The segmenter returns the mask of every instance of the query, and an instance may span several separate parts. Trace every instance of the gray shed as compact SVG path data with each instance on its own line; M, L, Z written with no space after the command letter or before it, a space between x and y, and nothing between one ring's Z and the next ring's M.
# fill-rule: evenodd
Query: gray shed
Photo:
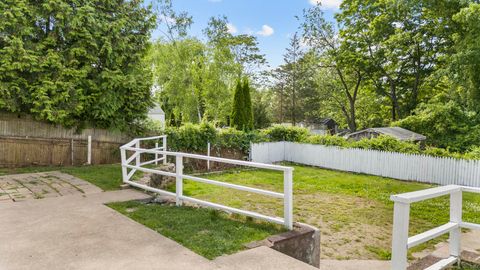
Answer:
M377 137L381 135L385 135L393 137L401 141L421 142L426 140L426 136L422 135L406 129L399 127L381 127L379 128L370 128L348 134L345 137L349 139L359 140L365 138L373 138Z

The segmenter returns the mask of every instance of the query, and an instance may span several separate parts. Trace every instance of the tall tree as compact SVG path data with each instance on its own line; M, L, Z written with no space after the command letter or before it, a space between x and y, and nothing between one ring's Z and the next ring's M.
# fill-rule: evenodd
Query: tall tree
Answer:
M247 79L243 80L245 81L238 80L236 85L232 111L230 124L233 127L240 130L249 130L253 129L253 114L251 101L250 90Z
M363 63L361 59L354 48L347 43L343 44L340 40L333 24L325 19L320 3L309 9L304 11L302 27L303 29L303 37L306 42L318 56L318 67L319 71L318 75L322 78L319 82L322 86L319 90L321 99L323 99L323 105L326 101L340 110L345 119L350 131L356 131L357 127L357 122L356 105L364 76L364 72L362 69Z
M212 46L216 48L222 53L234 58L234 61L240 65L238 71L238 78L240 78L244 75L252 76L255 70L267 63L264 55L260 53L260 49L258 47L258 42L255 36L246 34L234 35L228 29L228 19L224 16L219 17L211 17L208 23L208 27L203 32Z
M150 33L155 25L155 18L149 7L145 7L140 0L124 1L113 0L99 1L88 0L82 1L46 0L41 2L29 0L8 0L0 2L0 80L0 109L14 112L31 114L37 118L68 126L81 126L86 125L127 128L130 123L145 117L148 109L152 104L150 95L151 81L151 71L143 64L143 58L149 43Z
M454 36L455 45L454 46L455 51L449 58L449 73L451 78L466 89L469 94L469 107L478 113L480 113L480 34L480 4L476 3L472 3L467 7L463 8L460 12L453 17L454 21L459 24L459 30Z
M343 45L353 49L360 54L365 62L365 73L374 85L378 93L390 99L391 119L396 120L409 114L418 104L422 85L429 76L437 67L442 54L448 53L451 49L452 35L455 30L455 25L452 21L452 17L462 5L460 1L439 0L441 1L426 0L392 1L388 0L344 0L341 6L342 11L336 16L337 20L342 27L340 34Z
M303 57L304 53L301 47L300 39L297 32L295 32L290 41L290 45L286 50L284 57L285 66L284 67L284 73L286 77L286 83L287 87L290 97L291 106L290 115L290 119L293 126L295 126L297 122L297 113L298 115L297 106L297 93L299 86L300 69L300 65L299 60Z
M252 130L254 127L254 118L253 111L251 94L251 90L249 82L247 78L244 78L242 87L244 102L243 101L244 107L244 109L243 109L245 116L244 115L245 121L245 125L244 129L247 130Z

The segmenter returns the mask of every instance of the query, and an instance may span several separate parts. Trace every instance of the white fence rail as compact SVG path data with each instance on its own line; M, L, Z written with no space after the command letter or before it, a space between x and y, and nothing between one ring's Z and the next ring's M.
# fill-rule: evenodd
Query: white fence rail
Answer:
M465 186L480 187L480 161L476 160L465 160L409 154L371 150L343 148L328 146L296 143L292 142L275 142L269 143L251 144L251 159L255 162L270 163L282 161L287 161L338 170L362 173L392 178L445 185L449 185L453 184Z
M449 185L440 187L397 195L392 195L390 200L394 201L394 217L392 245L392 270L406 270L408 266L407 255L408 249L447 233L450 233L449 249L450 253L450 257L442 260L427 268L429 270L437 270L444 269L458 262L461 251L461 229L464 228L480 230L480 224L469 223L462 220L462 202L463 192L467 192L480 193L480 188L476 188L454 185ZM450 221L447 223L438 227L417 235L409 237L409 227L410 205L413 203L442 196L450 194Z
M227 211L265 220L283 225L289 229L293 229L293 188L292 184L293 174L293 168L290 167L259 163L214 157L192 154L177 152L167 152L166 135L146 138L138 138L120 147L121 153L123 182L128 184L148 191L166 195L175 196L177 206L182 205L183 201L187 201L213 208ZM276 192L250 187L232 184L185 174L183 172L183 162L184 158L196 159L215 162L279 171L283 171L283 180L284 188L283 193ZM183 195L183 179L249 192L277 198L283 199L284 205L284 218L273 217L250 211L238 209L193 198ZM176 193L155 188L132 181L131 178L137 170L176 178ZM175 173L144 167L146 165L155 163L156 164L160 161L166 162L168 156L175 156ZM141 148L141 142L149 140L158 140L162 139L163 144L159 148L157 143L153 149ZM153 154L155 158L147 161L141 162L141 158L142 154Z

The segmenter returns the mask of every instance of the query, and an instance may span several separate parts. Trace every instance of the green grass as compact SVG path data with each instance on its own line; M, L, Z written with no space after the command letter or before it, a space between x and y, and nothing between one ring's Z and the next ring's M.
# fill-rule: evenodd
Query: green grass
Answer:
M136 201L113 203L107 205L119 212L177 242L199 254L209 259L215 258L224 254L231 254L243 249L245 244L250 242L264 239L270 235L279 233L283 231L281 227L272 224L261 222L255 222L249 219L238 217L234 218L222 212L204 208L178 207L166 205L152 204L147 204Z
M454 270L480 270L480 265L475 265L467 263L461 263L461 266L452 267L451 269Z
M122 184L122 179L121 168L120 164L109 164L107 165L79 166L71 167L34 167L12 168L8 168L0 169L0 175L23 173L31 173L51 171L60 171L74 176L89 182L97 186L103 190L107 191L120 189L120 185Z
M390 195L429 188L434 186L426 184L400 181L381 177L335 171L306 166L293 165L295 169L294 174L294 220L318 226L322 232L322 258L348 259L352 258L369 259L388 259L390 255L393 212L393 204L390 200ZM184 186L184 194L190 196L229 206L256 211L266 214L282 216L283 206L282 201L263 196L195 182L186 180ZM412 205L410 235L417 234L449 221L449 197L442 197ZM245 171L232 170L221 174L211 174L206 178L282 192L283 188L283 178L281 173L263 170ZM480 223L480 196L472 194L464 194L464 220L471 222ZM413 253L445 238L441 238L411 250Z

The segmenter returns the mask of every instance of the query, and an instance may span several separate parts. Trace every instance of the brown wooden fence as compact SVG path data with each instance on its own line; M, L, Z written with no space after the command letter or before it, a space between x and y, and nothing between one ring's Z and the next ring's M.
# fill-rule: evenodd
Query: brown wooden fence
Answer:
M62 127L49 124L44 122L36 121L30 118L20 118L11 114L0 113L0 167L43 166L53 166L82 165L87 163L88 143L87 144L88 136L92 136L91 160L92 164L103 164L116 163L120 162L119 146L125 142L130 141L129 137L119 132L110 131L101 129L86 129L79 133L72 129L66 129Z

